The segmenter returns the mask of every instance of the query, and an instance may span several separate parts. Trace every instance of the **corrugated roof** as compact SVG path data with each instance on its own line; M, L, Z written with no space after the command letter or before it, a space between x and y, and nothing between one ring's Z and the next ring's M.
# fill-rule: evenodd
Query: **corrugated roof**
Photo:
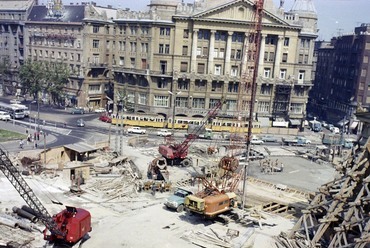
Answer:
M90 152L98 150L98 148L91 146L86 143L82 142L78 142L80 143L77 143L65 145L63 146L66 148L77 152L80 153Z
M85 19L85 6L83 5L74 5L64 6L63 13L63 15L59 18L51 18L47 15L48 11L48 9L43 5L37 5L39 6L34 6L31 11L28 18L28 21L40 21L61 22L81 22L82 24L84 17Z

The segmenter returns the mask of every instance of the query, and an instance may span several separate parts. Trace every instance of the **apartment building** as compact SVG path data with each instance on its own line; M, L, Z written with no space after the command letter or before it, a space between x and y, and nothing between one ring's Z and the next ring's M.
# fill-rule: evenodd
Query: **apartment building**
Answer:
M111 79L109 74L111 65L107 61L112 61L107 57L109 44L104 42L109 39L109 27L112 23L111 19L116 16L116 10L109 7L97 7L94 3L63 5L60 1L56 1L47 5L34 5L25 24L26 54L27 59L42 61L59 62L65 63L69 66L71 74L69 82L65 87L66 105L94 108L105 106L109 100L107 88ZM49 96L43 96L45 99Z
M357 108L369 108L370 100L369 82L370 80L370 66L369 62L370 52L370 23L364 23L354 29L354 33L340 36L332 38L329 44L319 47L318 52L318 58L315 85L312 90L312 100L310 106L310 110L320 118L341 126L349 124L349 129L355 129L358 123L354 115Z
M21 85L18 79L18 71L21 64L22 66L24 59L24 23L28 15L31 8L34 4L34 0L13 0L11 1L0 1L0 67L3 68L1 73L0 94L4 93L9 94L16 95L21 93ZM6 71L3 71L6 67Z
M173 104L175 104L176 116L203 117L223 96L226 100L226 107L222 113L223 117L249 116L250 94L239 96L243 66L243 60L246 56L245 42L253 26L253 1L231 0L216 1L198 0L191 4L185 4L180 1L151 0L148 12L118 11L114 21L119 35L115 36L116 49L112 55L115 93L114 97L115 111L120 111L124 102L137 112L161 114L169 118L172 114ZM277 8L271 0L267 0L264 7L261 50L258 60L257 99L255 111L262 125L284 126L293 125L299 126L305 115L308 93L312 86L312 69L314 42L317 36L317 16L312 1L297 0L290 11L284 12L283 0ZM241 106L237 106L241 96L243 100Z

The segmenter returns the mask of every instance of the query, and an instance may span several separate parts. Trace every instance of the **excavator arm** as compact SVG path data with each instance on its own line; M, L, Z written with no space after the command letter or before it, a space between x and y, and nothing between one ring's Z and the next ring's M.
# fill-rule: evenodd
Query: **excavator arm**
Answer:
M57 224L53 220L49 213L36 196L33 191L21 175L17 168L13 164L8 157L3 149L0 148L0 169L20 195L28 205L31 208L38 213L37 217L41 220L44 225L50 230L50 232L56 235L64 237L65 233L61 232L57 227Z

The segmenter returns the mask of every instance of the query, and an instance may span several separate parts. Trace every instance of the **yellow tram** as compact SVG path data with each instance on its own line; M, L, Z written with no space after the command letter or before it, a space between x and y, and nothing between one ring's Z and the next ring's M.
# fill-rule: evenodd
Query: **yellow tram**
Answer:
M173 121L171 117L167 119L162 115L134 113L126 113L117 117L112 118L112 125L123 125L144 127L163 128L172 128ZM234 119L228 118L216 118L212 120L212 123L207 122L204 127L211 129L215 132L230 132L228 133L241 132L246 133L248 130L249 121L239 121ZM201 125L205 122L204 118L194 117L188 117L176 116L174 123L174 129L187 130L189 124L196 125ZM259 121L254 121L252 128L252 133L257 134L261 133L261 129Z

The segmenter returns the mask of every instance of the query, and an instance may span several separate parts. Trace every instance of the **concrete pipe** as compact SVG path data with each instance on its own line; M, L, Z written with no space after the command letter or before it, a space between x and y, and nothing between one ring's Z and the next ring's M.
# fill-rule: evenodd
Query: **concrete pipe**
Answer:
M13 228L17 228L18 227L18 223L15 221L14 220L2 217L0 217L0 224L3 225L8 226Z
M20 208L23 210L35 216L38 216L39 215L38 212L28 206L24 205Z
M33 222L37 222L38 218L34 215L27 212L19 208L14 206L12 209L14 213L16 213L20 216L28 219L32 221Z

